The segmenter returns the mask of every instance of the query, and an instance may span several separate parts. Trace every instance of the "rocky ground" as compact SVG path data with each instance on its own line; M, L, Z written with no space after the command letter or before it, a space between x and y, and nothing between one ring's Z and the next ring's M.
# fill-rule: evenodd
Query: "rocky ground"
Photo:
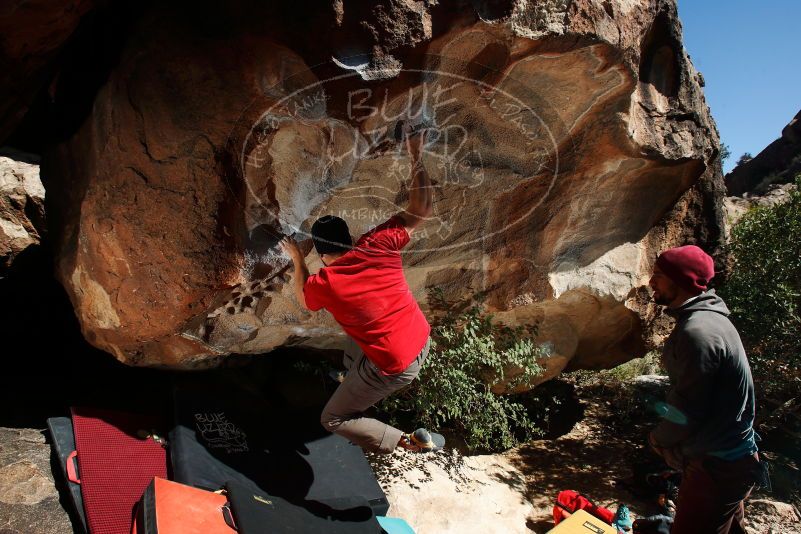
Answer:
M625 502L636 516L653 513L652 503L635 498L619 481L631 478L633 464L649 458L642 441L652 421L645 408L645 399L662 387L659 379L613 377L610 372L573 374L541 386L536 394L554 396L550 418L542 424L547 436L499 455L464 455L455 448L427 456L399 452L389 457L369 457L391 504L391 515L406 518L418 534L547 532L552 526L552 507L556 494L562 489L576 489L611 509ZM0 534L62 534L73 532L66 496L51 471L50 449L45 431L38 428L0 428ZM798 443L775 453L770 439L764 441L772 447L763 452L773 463L774 493L757 492L747 505L748 533L801 533L801 517L798 513L801 480L796 463ZM324 390L313 396L300 381L281 381L288 394L306 391L303 398L325 396ZM38 418L29 422L37 427Z
M73 531L69 516L60 500L60 495L52 474L50 459L50 447L46 442L45 432L35 429L20 429L0 428L0 534L65 534Z
M373 459L379 479L389 496L392 513L407 519L419 534L470 533L503 533L546 532L553 527L552 510L556 494L562 489L575 489L589 496L600 504L615 510L619 502L628 504L635 517L655 513L652 504L636 498L617 481L631 478L633 464L647 459L649 455L643 447L644 438L651 423L643 408L644 392L649 388L630 382L625 385L606 384L577 385L577 394L583 407L583 417L565 434L554 439L541 439L499 455L462 456L454 450L434 454L425 460L407 453L396 453L389 462ZM774 495L758 491L747 505L748 532L780 534L801 532L801 516L798 512L798 494L793 498L786 486L774 489ZM776 465L773 469L798 473L795 465ZM794 501L795 505L778 500L782 498Z

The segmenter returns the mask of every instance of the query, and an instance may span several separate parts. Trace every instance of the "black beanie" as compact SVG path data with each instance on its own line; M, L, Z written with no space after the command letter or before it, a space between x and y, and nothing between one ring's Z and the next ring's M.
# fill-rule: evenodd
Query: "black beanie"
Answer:
M318 219L313 225L311 231L313 241L316 251L320 254L328 254L348 251L352 246L352 241L347 223L342 219L336 216L331 215L327 215Z

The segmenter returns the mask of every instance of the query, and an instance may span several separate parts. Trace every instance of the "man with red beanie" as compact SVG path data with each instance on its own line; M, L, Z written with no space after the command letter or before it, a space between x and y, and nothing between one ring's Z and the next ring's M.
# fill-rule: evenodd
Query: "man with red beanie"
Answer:
M745 532L743 503L753 488L760 468L753 426L755 411L754 387L750 367L738 333L728 318L730 312L721 298L708 286L715 273L713 259L697 246L689 245L666 250L657 258L650 283L655 303L667 306L667 313L676 319L676 325L663 347L662 362L669 375L671 386L661 411L663 419L649 437L650 446L673 467L683 471L672 534Z

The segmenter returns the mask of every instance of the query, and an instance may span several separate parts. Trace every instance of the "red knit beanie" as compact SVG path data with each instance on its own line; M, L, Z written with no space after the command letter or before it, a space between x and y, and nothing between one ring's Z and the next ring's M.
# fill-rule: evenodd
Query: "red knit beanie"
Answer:
M680 287L696 295L706 290L709 283L714 276L714 260L700 248L693 245L688 245L664 250L656 260L656 266L669 278Z

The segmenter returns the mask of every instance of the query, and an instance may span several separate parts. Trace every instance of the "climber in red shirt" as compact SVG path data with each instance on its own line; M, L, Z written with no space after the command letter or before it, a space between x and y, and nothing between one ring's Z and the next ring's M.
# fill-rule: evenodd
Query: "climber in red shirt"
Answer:
M315 221L311 231L314 246L324 266L316 275L310 274L298 245L289 237L281 241L282 250L291 257L294 265L294 287L298 302L313 312L325 307L349 336L344 358L348 372L323 410L320 421L324 427L373 452L388 453L399 447L415 451L435 450L441 447L441 436L420 429L410 434L363 415L364 411L382 399L412 382L418 375L430 348L430 327L412 294L404 276L400 250L409 243L411 234L432 212L433 190L420 158L425 142L425 131L413 135L407 125L404 135L411 162L409 197L407 208L360 237L354 245L346 222L339 217L325 216Z

